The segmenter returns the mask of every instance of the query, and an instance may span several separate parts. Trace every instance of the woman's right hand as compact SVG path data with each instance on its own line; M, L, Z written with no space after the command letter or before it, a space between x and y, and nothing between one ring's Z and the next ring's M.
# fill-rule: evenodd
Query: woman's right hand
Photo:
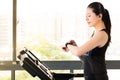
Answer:
M68 43L74 46L77 46L76 42L73 40L71 40L65 44L62 48L62 49L64 52L68 52L70 50L68 49L66 44L68 44Z
M74 46L77 46L76 42L74 40L70 40L69 43Z

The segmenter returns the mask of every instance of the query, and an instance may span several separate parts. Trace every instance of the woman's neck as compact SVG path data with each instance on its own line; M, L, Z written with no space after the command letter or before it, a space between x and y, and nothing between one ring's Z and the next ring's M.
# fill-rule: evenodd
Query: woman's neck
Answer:
M101 31L99 30L105 29L105 25L104 22L101 22L94 27L96 31Z

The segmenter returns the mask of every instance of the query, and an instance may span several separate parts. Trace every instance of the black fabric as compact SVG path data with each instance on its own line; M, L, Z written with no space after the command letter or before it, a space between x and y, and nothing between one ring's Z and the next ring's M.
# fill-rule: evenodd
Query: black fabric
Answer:
M85 76L85 80L108 80L108 78L107 74L103 74L99 75L92 74L90 75Z
M109 40L103 47L97 47L92 50L88 52L84 55L84 68L85 80L108 80L106 68L105 57L105 53L107 48L109 44ZM108 34L106 30L104 29L100 31L104 31Z

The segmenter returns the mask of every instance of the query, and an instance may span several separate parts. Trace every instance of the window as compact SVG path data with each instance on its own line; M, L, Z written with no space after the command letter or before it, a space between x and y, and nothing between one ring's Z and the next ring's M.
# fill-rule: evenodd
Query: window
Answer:
M83 0L32 0L17 0L17 35L17 45L16 47L17 51L17 55L23 47L26 47L36 54L40 59L45 60L69 60L74 59L72 60L77 60L78 58L74 56L70 53L66 53L66 54L60 50L60 46L70 39L74 39L77 41L78 45L80 45L86 41L92 33L92 29L88 28L85 19L85 14L87 5L94 0L87 1ZM14 58L12 56L13 54L13 25L12 18L13 20L12 12L13 10L12 5L12 0L0 0L0 66L3 65L2 61L10 61ZM120 43L120 38L118 37L119 33L120 18L119 13L120 15L119 8L119 2L115 1L109 1L108 5L108 1L100 0L108 10L109 10L112 23L112 42L110 46L107 51L107 54L106 59L109 60L120 60L120 55L119 51ZM0 77L4 80L5 78L5 80L10 78L10 74L13 79L14 75L13 77L15 71L9 70L5 71L0 71L1 72ZM117 78L119 76L114 76L111 74L118 73L119 75L119 70L108 70L108 74L110 75L110 80L113 80L113 78ZM14 76L19 76L19 73L24 73L28 75L30 75L23 71L16 71L16 75ZM7 78L2 74L7 74ZM26 75L21 75L22 76L26 77ZM113 5L115 6L110 6Z
M10 0L0 0L0 60L12 60L12 1Z
M49 51L43 54L46 54L43 59L49 59L47 60L54 59L58 59L57 55L61 54L64 55L64 53L63 53L58 50L55 49L59 47L60 47L61 44L63 44L70 39L74 39L76 40L78 44L80 44L84 43L91 34L92 30L88 28L85 19L86 8L87 6L91 1L74 0L70 0L69 2L65 0L64 1L54 0L30 0L28 4L28 0L18 0L18 9L17 7L18 15L18 23L17 27L18 31L17 30L18 40L18 49L23 47L27 47L38 52L35 53L41 53L38 55L41 55L43 57L42 53L45 51ZM118 26L120 25L118 21L119 21L120 17L119 16L118 5L120 5L116 2L113 3L117 4L115 6L111 6L113 2L114 1L109 1L109 4L107 4L107 1L103 1L101 0L101 1L105 7L106 8L109 10L112 23L112 41L111 45L108 50L106 59L109 60L119 59L119 49L118 49L120 45L119 42L119 38L116 36L119 32L119 28ZM73 55L69 54L70 55L73 57ZM49 56L49 58L45 57L48 56ZM78 59L75 57L74 55L75 59ZM44 50L43 49L41 48L44 48ZM52 48L51 46L52 44Z

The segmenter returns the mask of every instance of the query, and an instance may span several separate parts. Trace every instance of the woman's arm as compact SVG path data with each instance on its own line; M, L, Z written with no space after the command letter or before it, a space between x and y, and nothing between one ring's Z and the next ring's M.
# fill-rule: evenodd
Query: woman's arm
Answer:
M97 32L96 32L93 37L84 44L83 45L79 47L71 45L67 45L68 48L74 55L79 56L80 56L93 49L96 47L100 47L104 46L108 39L108 37L106 33L107 32L101 31Z

